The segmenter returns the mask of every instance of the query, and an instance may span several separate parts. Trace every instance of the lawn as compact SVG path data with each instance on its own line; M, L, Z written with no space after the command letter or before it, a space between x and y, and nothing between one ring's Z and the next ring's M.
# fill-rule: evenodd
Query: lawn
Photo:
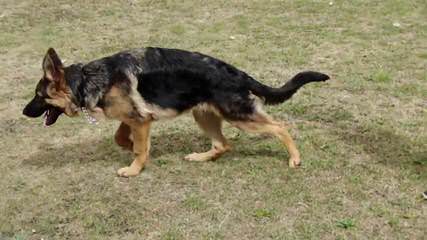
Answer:
M427 203L420 194L427 188L427 5L424 0L352 1L245 1L241 0L195 1L146 0L108 1L81 0L69 1L28 0L22 1L0 0L0 200L0 239L232 239L424 239L427 233ZM30 119L22 116L22 109L33 96L35 85L41 76L41 61L48 47L54 47L67 64L92 60L126 49L145 46L179 48L201 52L224 60L247 72L268 85L279 86L299 71L310 69L327 73L332 77L328 83L307 85L289 101L281 105L267 107L267 112L289 124L302 156L302 167L294 170L287 167L288 154L275 138L246 134L226 125L224 130L234 149L216 161L201 163L182 161L187 153L208 149L210 144L188 115L169 121L159 122L153 125L151 160L140 176L126 179L116 176L116 170L130 163L132 156L115 145L112 137L119 122L103 121L98 125L91 125L82 117L72 119L63 117L51 128L43 128L41 119Z

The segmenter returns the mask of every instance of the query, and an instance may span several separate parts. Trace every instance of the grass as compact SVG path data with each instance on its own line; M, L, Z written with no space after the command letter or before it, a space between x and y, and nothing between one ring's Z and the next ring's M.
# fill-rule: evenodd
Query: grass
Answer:
M344 220L337 221L337 226L344 229L348 229L354 227L355 225L354 221L351 219L342 219Z
M390 83L390 82L392 79L390 75L387 71L382 70L378 70L372 77L372 80L376 82L383 83Z
M427 205L420 195L427 187L427 114L426 110L427 77L425 1L416 0L364 1L307 1L147 1L143 0L115 1L59 1L35 0L19 1L3 0L0 12L0 134L0 239L295 239L423 239L425 235ZM67 64L99 58L123 49L143 46L158 46L188 49L212 55L231 63L267 84L277 86L299 71L310 69L329 73L332 78L329 83L307 85L287 103L265 108L276 118L288 122L302 155L303 165L299 170L288 169L286 162L288 154L276 140L264 136L248 135L226 125L225 133L235 149L214 162L192 163L181 160L186 153L208 149L211 144L201 134L189 116L155 124L152 133L151 161L142 174L135 178L125 179L116 177L115 170L129 163L132 156L116 147L111 138L119 123L106 120L97 126L90 125L82 118L68 119L62 116L52 128L44 129L40 119L28 119L21 115L22 108L32 96L36 82L40 78L42 57L48 47L55 47Z

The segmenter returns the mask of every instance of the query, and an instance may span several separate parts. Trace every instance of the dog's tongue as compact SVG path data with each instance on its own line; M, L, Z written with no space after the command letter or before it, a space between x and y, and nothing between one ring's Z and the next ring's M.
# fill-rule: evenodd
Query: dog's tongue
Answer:
M57 108L50 108L46 111L45 116L45 126L49 126L55 123L59 116L63 113L62 110L61 110Z

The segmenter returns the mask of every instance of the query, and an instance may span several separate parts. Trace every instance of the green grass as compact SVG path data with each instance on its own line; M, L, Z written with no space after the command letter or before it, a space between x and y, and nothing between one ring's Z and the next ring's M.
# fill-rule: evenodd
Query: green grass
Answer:
M252 215L254 217L258 220L267 219L269 219L273 217L274 213L274 211L272 210L260 208L261 209L255 209Z
M379 70L373 74L372 79L374 81L380 83L389 83L392 79L392 78L388 72L384 70Z
M342 219L344 220L337 221L337 227L344 228L342 229L347 229L355 227L355 224L353 220L351 219Z
M185 198L183 202L183 206L192 211L199 211L204 210L208 207L204 201L198 197L192 195Z
M421 194L427 188L427 114L426 110L427 76L425 1L417 0L363 1L309 1L147 1L57 1L37 0L18 1L4 0L0 12L0 165L0 239L331 239L424 239L427 209ZM115 177L116 170L130 163L132 155L115 146L112 137L119 123L106 120L97 126L88 125L84 118L69 119L62 116L52 128L43 128L41 119L29 119L21 115L22 109L34 93L35 84L41 76L41 60L48 47L54 47L67 64L79 61L89 61L125 49L144 46L156 46L188 49L215 56L235 65L266 84L280 86L295 73L310 69L328 73L331 77L329 83L305 85L287 104L265 107L271 115L288 123L302 156L303 166L296 170L287 168L288 153L274 138L243 133L226 124L224 130L234 149L215 162L192 163L181 160L189 152L205 150L211 146L189 116L153 124L151 160L139 177L127 179Z

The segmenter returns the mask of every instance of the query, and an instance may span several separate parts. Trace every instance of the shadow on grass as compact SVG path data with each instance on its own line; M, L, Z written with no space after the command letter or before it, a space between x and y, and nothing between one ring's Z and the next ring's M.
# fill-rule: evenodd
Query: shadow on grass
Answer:
M78 143L79 144L68 144L61 147L54 147L42 145L39 151L23 160L23 164L39 167L49 166L54 167L60 167L70 163L87 164L95 162L114 163L129 164L133 158L132 153L117 146L112 138L103 138L98 140ZM182 158L187 154L194 152L201 152L209 150L211 146L209 139L200 133L186 132L175 132L168 134L152 135L151 142L150 158L155 161L165 155L175 154ZM242 157L255 156L277 157L284 158L286 154L285 148L274 150L260 146L255 148L252 147L254 142L265 141L267 137L261 136L252 136L254 137L238 139L230 144L238 146L231 153L224 156L232 158L238 156Z
M375 128L365 128L361 126L354 126L350 129L339 128L333 133L339 136L340 139L351 146L361 146L364 152L370 156L375 161L386 165L395 166L413 167L419 174L427 171L427 153L421 143L414 141L408 137L397 134L391 130L379 127Z
M419 174L427 176L427 157L426 144L414 140L406 136L396 134L392 126L386 126L375 124L375 120L372 116L370 122L365 123L357 123L352 113L341 107L337 106L326 107L313 105L304 108L304 112L292 111L296 114L303 118L321 123L322 125L329 126L328 130L329 134L337 136L339 140L350 146L357 148L361 148L363 152L370 156L373 161L394 167L407 167Z
M40 167L46 166L59 167L69 163L73 163L86 164L98 161L116 163L114 162L119 162L123 164L129 164L133 158L133 154L129 151L123 149L116 145L113 139L113 136L92 141L82 142L75 144L68 144L61 147L40 146L40 150L36 153L23 160L23 163ZM183 133L181 134L175 133L165 134L159 136L152 136L151 140L152 144L150 155L153 158L166 154L182 152L186 149L195 145L201 145L205 142L198 140L196 141L194 136L188 133Z
M354 117L350 114L342 114L347 112L342 109L329 109L327 113L318 112L316 116L326 116L325 118L319 117L315 120L320 122L326 125L333 126L331 133L337 136L343 142L350 146L361 147L364 153L368 154L373 161L386 165L394 167L404 167L413 170L418 174L424 175L427 171L427 158L426 145L416 141L406 136L397 134L391 126L384 126L373 123L368 123L364 124L353 121ZM344 119L342 116L346 116Z

